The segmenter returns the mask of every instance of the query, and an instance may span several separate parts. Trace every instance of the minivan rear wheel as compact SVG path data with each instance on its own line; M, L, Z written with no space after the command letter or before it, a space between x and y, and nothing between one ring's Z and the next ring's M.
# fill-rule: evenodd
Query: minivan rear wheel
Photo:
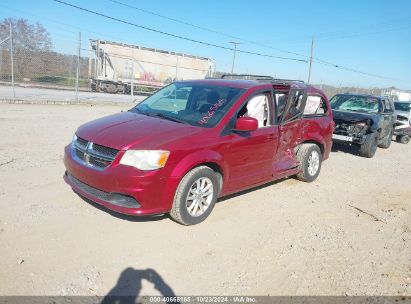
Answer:
M184 225L192 225L197 224L205 220L209 215L213 209L216 202L219 190L219 184L218 177L212 169L206 166L201 166L193 169L183 177L176 191L170 215L174 220Z
M299 161L299 165L300 173L296 175L298 179L305 182L311 182L315 180L318 176L320 172L321 168L322 160L322 154L320 149L318 145L314 144L303 144L300 148L297 153L297 160Z

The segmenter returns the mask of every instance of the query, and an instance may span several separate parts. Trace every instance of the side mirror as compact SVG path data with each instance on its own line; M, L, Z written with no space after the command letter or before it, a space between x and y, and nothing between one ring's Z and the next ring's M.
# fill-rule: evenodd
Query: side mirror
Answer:
M234 131L249 132L254 131L258 129L258 123L257 119L250 117L239 117L236 122L234 129Z

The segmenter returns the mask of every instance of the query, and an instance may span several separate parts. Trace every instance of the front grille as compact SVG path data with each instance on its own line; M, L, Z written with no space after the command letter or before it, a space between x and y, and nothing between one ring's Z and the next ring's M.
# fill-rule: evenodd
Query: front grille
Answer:
M75 142L78 147L81 148L86 149L88 144L88 141L81 138L77 137L76 142Z
M103 146L97 144L93 144L92 149L96 152L103 155L110 156L114 159L116 156L118 152L118 150Z
M82 138L78 137L73 143L74 152L77 158L82 162L92 167L99 169L103 169L109 166L118 154L119 150L107 147L90 142Z
M84 158L84 152L76 148L75 151L77 157L83 160Z
M105 160L103 160L99 158L92 156L90 156L89 161L90 165L98 167L103 168L107 167L112 162Z
M349 122L335 119L334 121L335 123L334 134L349 136L358 137L359 137L367 132L367 127L365 127L357 125L358 122Z
M67 172L67 177L71 184L79 189L84 192L88 194L105 202L118 206L128 208L140 208L141 206L133 197L120 194L116 193L111 193L105 192L90 186L82 182Z

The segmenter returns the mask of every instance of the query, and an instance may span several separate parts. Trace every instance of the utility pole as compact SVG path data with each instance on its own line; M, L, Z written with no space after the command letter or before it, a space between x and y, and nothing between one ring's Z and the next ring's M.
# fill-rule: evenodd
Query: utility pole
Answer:
M309 66L308 80L308 84L310 84L311 79L312 65L313 54L314 44L314 36L312 39L311 48L311 52Z
M175 81L179 80L178 79L178 73L179 59L178 55L176 55L176 66L175 77Z
M13 47L13 39L12 28L12 24L10 22L10 44L11 62L11 69L12 85L13 97L13 101L15 101L15 93L14 76L14 64Z
M233 44L233 59L232 63L231 74L235 73L234 72L235 61L236 57L237 45L241 44L239 43L241 42L230 41L229 43Z
M131 95L131 101L133 104L134 100L134 62L133 53L132 51L131 70L131 93L130 91Z
M79 101L78 96L79 78L80 68L80 60L81 42L81 32L79 32L78 43L77 61L76 78L75 84L76 98L76 102L78 102Z

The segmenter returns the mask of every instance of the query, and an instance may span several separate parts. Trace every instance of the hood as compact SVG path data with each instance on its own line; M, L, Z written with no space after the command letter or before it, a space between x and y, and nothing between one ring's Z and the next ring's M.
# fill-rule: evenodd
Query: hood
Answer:
M378 121L379 119L379 114L377 113L365 113L348 111L344 111L332 110L334 120L337 120L349 122L358 122L367 120L371 120L374 123Z
M98 144L120 150L130 148L136 145L142 149L154 149L159 148L168 143L203 131L202 128L163 119L130 112L123 112L95 120L80 126L76 133L80 137Z

